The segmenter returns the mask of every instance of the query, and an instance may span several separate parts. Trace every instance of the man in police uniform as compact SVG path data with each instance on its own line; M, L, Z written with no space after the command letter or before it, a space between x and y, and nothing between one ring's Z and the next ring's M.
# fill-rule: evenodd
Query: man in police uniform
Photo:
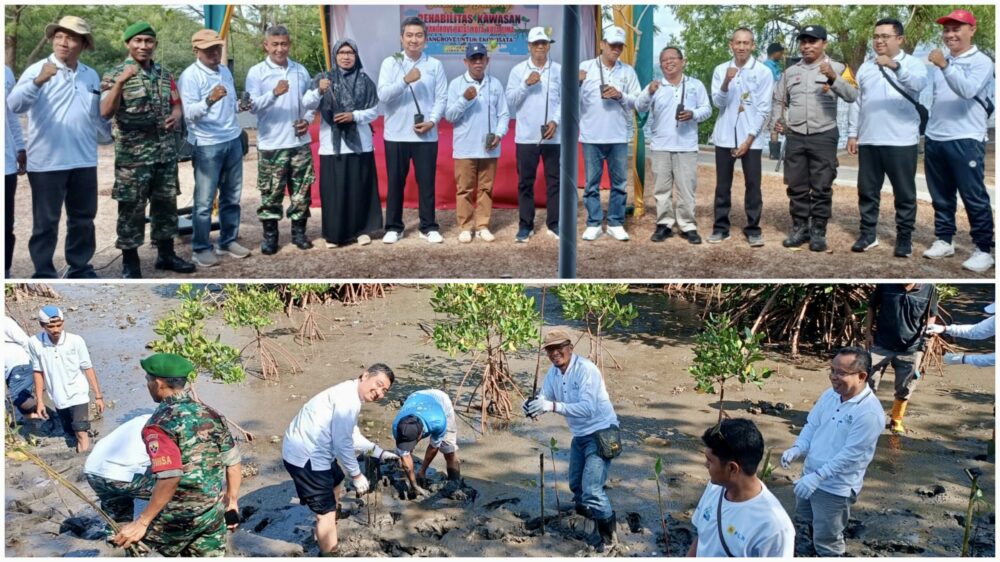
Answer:
M852 102L859 96L856 86L842 76L846 68L844 64L831 60L825 53L828 32L820 25L808 25L798 34L802 59L783 74L774 89L771 117L771 129L786 136L785 178L793 225L790 233L783 243L784 247L798 247L808 241L810 250L817 252L827 251L825 238L827 222L831 215L833 181L836 175L839 132L837 128L837 98Z
M153 400L159 405L141 432L151 461L151 471L156 481L149 504L135 521L124 526L112 540L117 545L127 547L141 540L164 556L225 556L227 522L230 529L237 527L232 515L238 520L238 496L241 479L240 454L222 416L202 403L195 401L185 389L188 375L195 370L190 361L178 355L159 353L142 360L140 364L146 372L147 387Z
M118 201L117 246L123 252L123 278L142 278L138 250L144 240L146 202L150 202L151 236L159 249L155 268L187 273L195 271L195 265L178 257L174 252L174 237L178 234L177 197L179 193L175 129L181 125L182 113L180 99L171 73L152 60L157 46L156 32L148 22L140 21L131 25L125 30L123 38L130 55L124 61L107 72L101 82L101 116L106 119L114 118L115 138L115 182L111 197Z

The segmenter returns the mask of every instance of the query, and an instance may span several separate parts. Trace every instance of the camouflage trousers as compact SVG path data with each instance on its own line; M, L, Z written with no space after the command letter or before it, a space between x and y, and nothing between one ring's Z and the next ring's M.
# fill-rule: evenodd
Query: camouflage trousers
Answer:
M147 201L149 205L151 223L150 238L155 241L167 240L176 236L178 232L177 197L180 192L178 180L177 163L173 160L169 162L131 166L115 166L115 182L112 192L112 198L118 202L117 240L116 247L120 249L133 249L141 246L145 238L145 213Z
M155 483L148 471L142 474L136 474L131 482L118 481L91 474L86 475L89 484L99 498L101 507L114 521L121 523L127 523L132 521L134 517L134 499L140 499L149 500ZM109 526L108 528L109 535L112 534Z
M175 513L170 504L151 524L143 541L162 555L168 557L220 557L226 555L227 533L223 508L221 502L192 519L183 511L183 507L177 508L181 514ZM171 503L177 502L176 497Z
M293 221L305 219L310 216L311 195L311 186L315 179L311 149L308 144L297 148L259 151L257 186L261 194L261 203L257 210L259 220L280 220L283 215L282 203L287 186L290 197L290 204L287 210L287 217Z

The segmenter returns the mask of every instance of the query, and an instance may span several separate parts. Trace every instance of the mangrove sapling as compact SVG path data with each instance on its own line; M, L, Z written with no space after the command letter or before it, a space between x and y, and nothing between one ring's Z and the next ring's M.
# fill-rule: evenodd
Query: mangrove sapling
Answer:
M553 486L557 507L557 512L562 513L558 492L557 477L557 473L554 454L560 449L557 446L557 441L554 437L550 437L549 448L552 462L553 478Z
M978 480L982 473L977 469L965 469L965 474L971 479L970 488L970 493L965 518L964 531L961 555L964 558L970 555L969 549L974 516L976 512L982 509L991 509L992 505L986 500L982 491L978 484Z
M545 518L544 495L544 453L539 453L539 486L540 510L541 534L545 535Z
M770 480L775 466L771 462L773 448L768 448L766 451L765 457L758 476L759 479L765 482Z
M668 526L664 509L660 481L663 468L662 458L658 457L654 465L653 474L652 478L656 484L658 505L659 513L663 536L664 548L664 555L670 557L669 548L670 547Z
M274 288L254 284L243 286L232 286L228 289L223 309L223 318L226 324L235 329L247 327L254 331L254 337L240 352L241 358L247 348L253 345L255 350L249 355L258 357L262 380L276 381L280 379L278 357L283 358L292 372L303 371L294 357L278 344L267 342L262 330L273 324L270 314L281 311L283 307L281 299Z
M565 319L584 321L590 348L589 360L596 364L603 376L605 354L610 358L615 368L621 369L621 365L604 345L603 340L606 331L617 325L627 327L639 315L632 304L623 305L618 301L618 297L627 293L629 289L627 284L560 284L554 289L562 304Z
M329 320L316 311L316 306L323 304L323 295L330 291L331 284L289 284L286 289L285 313L290 318L293 305L297 303L299 310L305 314L294 339L299 342L311 344L317 340L326 340L325 336L316 319L320 318L332 324Z

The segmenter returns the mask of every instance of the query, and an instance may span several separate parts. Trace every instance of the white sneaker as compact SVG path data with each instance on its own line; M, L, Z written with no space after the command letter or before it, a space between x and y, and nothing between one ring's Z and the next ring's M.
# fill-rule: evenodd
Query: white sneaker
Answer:
M923 257L930 259L939 259L953 256L955 253L955 249L953 244L939 239L932 244L932 246L923 252Z
M420 238L425 240L430 243L434 244L438 244L443 243L444 239L439 232L435 230L436 231L431 231L426 234L421 233Z
M554 231L550 229L546 229L546 234L550 237L556 240L559 240L559 234Z
M970 258L961 265L966 269L978 273L984 273L994 266L995 260L989 253L984 252L977 248L973 252Z
M622 226L609 226L607 229L608 233L618 241L629 241L629 235Z
M585 229L582 235L582 239L585 241L594 241L603 234L602 228L599 226L592 226Z
M337 247L339 246L337 244L326 241L325 243L325 247L328 249L338 248Z
M464 244L471 243L473 238L472 231L462 231L458 237L458 241Z
M482 239L486 242L492 242L495 240L495 236L487 229L481 229L477 232L477 236Z
M357 239L357 244L363 246L368 245L371 243L371 239L369 235L365 234L361 234Z
M234 241L224 248L220 247L216 247L216 255L228 255L234 258L239 259L245 258L249 256L251 251Z
M402 232L391 231L387 231L383 237L382 241L386 244L393 244L397 242L402 236Z

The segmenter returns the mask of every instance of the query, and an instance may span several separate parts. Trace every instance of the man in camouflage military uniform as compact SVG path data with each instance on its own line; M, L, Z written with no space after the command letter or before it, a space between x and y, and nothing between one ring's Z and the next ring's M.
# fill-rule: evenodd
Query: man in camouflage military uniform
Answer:
M185 389L185 384L194 367L187 359L173 354L160 353L139 362L146 373L147 387L153 400L159 405L143 429L142 434L151 462L151 471L156 481L149 504L135 521L124 526L112 540L117 545L127 547L141 540L164 556L225 556L227 514L238 514L238 496L241 479L240 454L222 416L202 403L195 401ZM233 522L228 527L233 530L237 524Z
M177 196L179 192L176 156L176 130L181 124L182 110L179 96L171 73L152 60L157 44L155 31L149 23L141 21L128 26L123 37L129 52L128 58L105 74L101 83L101 115L106 119L114 118L115 140L115 182L112 193L119 206L116 247L123 251L123 278L142 278L138 250L144 240L146 202L150 202L151 238L157 244L158 257L154 267L188 274L195 270L194 264L178 257L174 252L174 238L177 234Z
M836 176L838 164L837 155L839 136L837 121L838 98L852 104L858 96L858 89L843 63L831 60L825 53L828 32L820 25L807 25L798 35L802 59L783 74L774 88L770 124L770 130L786 135L785 164L784 177L790 202L790 212L793 224L790 234L782 243L786 248L798 247L809 241L810 251L823 252L827 250L825 235L832 208L832 184Z

